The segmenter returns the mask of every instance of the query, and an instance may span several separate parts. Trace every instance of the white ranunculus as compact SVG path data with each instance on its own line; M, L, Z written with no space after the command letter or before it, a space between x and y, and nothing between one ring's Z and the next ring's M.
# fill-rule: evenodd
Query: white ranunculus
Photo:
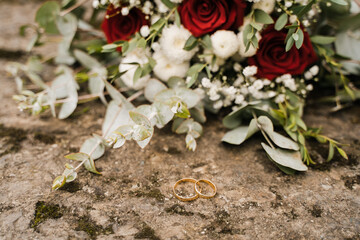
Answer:
M156 64L153 70L153 71L157 77L161 80L166 82L172 77L177 77L184 78L190 66L189 62L177 63L174 62L169 60L161 51L158 51L153 54L153 58L156 62Z
M222 30L218 30L220 31L216 31L212 36L211 34L211 40L214 54L218 57L225 59L229 58L237 52L239 48L239 43L236 34L232 31Z
M164 54L170 60L176 63L181 63L190 60L194 55L197 52L198 48L195 48L190 51L187 51L183 49L188 39L192 34L186 29L183 26L179 27L176 25L171 25L168 27L164 28L162 32L162 36L159 41L161 49Z

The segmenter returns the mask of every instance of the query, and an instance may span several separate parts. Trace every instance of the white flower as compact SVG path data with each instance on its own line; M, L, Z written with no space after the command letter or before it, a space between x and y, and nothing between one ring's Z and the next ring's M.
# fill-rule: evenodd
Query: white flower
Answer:
M242 104L244 102L245 98L243 95L237 95L235 99L235 104Z
M212 85L210 79L206 78L203 78L201 82L203 87L207 88L211 88Z
M292 91L296 91L297 89L297 87L294 79L292 78L287 78L289 79L285 79L283 82L285 86L286 87Z
M143 25L140 29L140 33L142 37L146 37L150 34L150 30L148 25Z
M316 65L315 65L309 69L309 72L314 76L318 75L319 71L319 67Z
M143 8L142 9L143 13L149 15L151 14L151 9L153 6L151 2L150 1L146 1L144 4Z
M295 15L291 15L289 18L289 22L291 23L295 23L297 20L297 16Z
M125 7L124 7L121 9L121 13L123 16L127 16L129 13L129 8Z
M254 2L253 8L256 9L260 9L269 14L273 12L275 5L275 0L262 0L260 1L259 1L255 3Z
M156 5L157 3L157 8L160 13L164 13L168 11L169 10L164 3L160 0L155 0Z
M267 95L268 98L272 98L276 96L278 94L274 91L269 91L268 90Z
M147 64L148 60L148 50L141 49L139 48L130 53L125 57L122 60L119 66L119 72L125 72L121 77L122 81L129 87L137 90L142 88L146 86L147 82L150 78L150 75L145 76L137 80L135 84L133 80L135 72L138 67L138 65L130 64L136 62L137 63L141 65Z
M271 83L271 81L267 79L265 79L264 78L263 83L265 86L269 86Z
M311 72L309 71L308 71L304 73L304 76L306 80L309 80L313 78L313 76Z
M168 59L176 63L181 63L190 60L194 55L197 52L198 48L195 48L189 51L183 49L188 39L191 35L189 31L182 26L180 28L176 25L171 25L171 26L164 28L162 32L162 36L160 39L160 45L163 52Z
M239 75L238 77L233 84L233 86L237 87L241 85L244 81L244 79L243 75Z
M218 90L217 87L213 86L212 86L209 91L208 94L211 101L215 101L219 99L220 99L221 96L218 94Z
M278 103L283 103L284 102L286 98L284 94L282 94L278 95L275 99L275 102Z
M246 47L243 40L243 31L242 31L238 33L237 38L238 36L239 46L239 54L240 56L245 58L254 56L256 54L257 50L254 46L250 44L250 46L248 50L246 52ZM261 36L257 31L256 36L259 42L261 38Z
M161 52L163 51L158 51L153 54L153 57L156 62L156 64L153 70L157 77L163 81L167 81L172 77L177 77L184 78L190 66L189 62L179 63L178 64L171 61Z
M285 1L285 7L289 8L290 7L291 7L293 3L289 1Z
M257 90L261 90L264 86L264 84L262 80L259 79L257 80L253 83L254 88Z
M245 95L249 94L249 89L246 87L241 87L240 89L240 93L244 95Z
M257 72L257 67L255 66L248 66L244 68L243 73L245 77L249 77L254 76Z
M216 57L213 55L214 53L206 49L204 52L205 58L204 56L204 60L209 64L209 69L213 72L217 72L222 65L225 64L225 59L218 57L217 56L214 64L213 61L213 57Z
M230 96L234 96L236 94L237 90L234 86L226 87L228 86L222 88L222 93L225 95Z
M100 3L99 0L93 0L92 4L93 8L98 8Z
M236 72L240 72L242 68L242 66L237 62L235 62L233 68Z
M312 84L310 84L306 86L306 90L309 91L313 91L314 88Z
M214 109L219 109L223 107L223 102L224 101L220 100L216 102L213 106Z
M214 54L219 57L225 59L230 57L236 53L238 51L239 47L239 43L236 35L233 31L219 30L214 33L211 37L211 38Z

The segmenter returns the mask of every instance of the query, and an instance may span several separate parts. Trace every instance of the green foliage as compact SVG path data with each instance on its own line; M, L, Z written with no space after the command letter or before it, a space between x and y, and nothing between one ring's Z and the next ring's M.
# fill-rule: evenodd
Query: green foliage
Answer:
M53 1L49 1L45 3L38 9L38 10L35 17L35 21L39 24L40 27L44 28L46 33L54 34L58 33L58 30L56 26L56 19L57 17L60 13L60 6L57 2Z
M83 21L83 14L74 0L64 0L61 5L55 1L47 1L38 9L35 19L37 26L29 24L22 27L20 31L24 36L26 28L32 28L36 32L29 45L29 50L44 43L47 39L44 34L55 36L60 40L56 55L50 59L58 66L55 78L48 84L42 80L42 63L50 60L31 57L26 64L10 63L10 71L16 82L20 94L14 96L22 110L29 110L34 115L49 110L60 119L65 119L73 113L79 103L99 98L107 107L101 136L95 134L84 141L79 153L70 153L66 158L80 163L75 167L66 163L64 173L53 181L53 189L55 190L76 179L78 169L83 165L90 172L100 175L95 166L95 160L103 156L106 148L120 148L128 141L135 141L142 149L148 145L156 128L163 128L172 121L172 130L178 134L184 134L186 146L189 150L195 151L197 144L196 140L203 134L202 123L206 122L204 107L210 107L201 99L200 94L192 89L200 85L200 80L205 76L212 80L217 79L221 80L221 84L232 84L241 73L233 73L232 60L225 61L223 69L215 73L212 69L220 59L214 55L210 34L199 37L190 36L182 49L189 51L197 48L203 53L193 58L185 80L178 77L171 77L166 84L155 79L150 80L143 91L133 92L117 82L117 78L123 74L118 69L119 58L126 56L138 48L150 49L161 36L163 29L169 24L181 25L181 19L175 3L169 0L160 0L170 11L160 14L160 18L150 26L150 33L146 37L136 33L127 41L122 40L103 45L102 34L96 30L98 26L91 26L95 21L98 10L94 11L90 24ZM282 1L276 1L279 11L271 15L259 9L253 9L249 14L249 23L241 29L246 50L259 47L259 33L276 19L275 30L286 31L285 50L302 47L306 29L302 24L311 9L321 7L325 14L320 16L318 28L313 28L312 42L330 73L327 77L335 80L338 88L336 102L339 110L341 100L360 98L360 93L355 89L346 76L346 71L353 72L359 71L339 62L340 55L335 53L333 47L335 42L338 53L354 59L357 57L357 43L347 35L341 35L357 29L360 15L350 15L349 1L341 0L311 0L305 5L294 3L289 7L284 6ZM306 171L309 164L314 163L307 148L307 139L312 138L329 145L328 162L332 159L336 151L346 159L346 154L338 142L320 134L320 130L308 128L302 119L304 103L299 92L295 93L281 86L275 91L285 95L285 101L277 106L272 99L265 101L253 99L246 99L247 103L236 109L222 120L224 125L232 130L223 137L223 142L239 145L260 131L267 143L262 145L270 160L284 172L292 175L297 171ZM135 83L144 77L152 74L156 61L150 57L145 64L133 63L136 67L133 82ZM150 103L135 107L131 101L143 95ZM24 88L25 81L30 81L39 88L31 91ZM282 126L289 137L285 137L277 132L273 124ZM88 95L79 95L79 83L82 87L87 84ZM83 66L73 71L71 67L77 62ZM297 84L306 85L298 79ZM330 2L333 6L327 7ZM322 26L327 25L328 29Z

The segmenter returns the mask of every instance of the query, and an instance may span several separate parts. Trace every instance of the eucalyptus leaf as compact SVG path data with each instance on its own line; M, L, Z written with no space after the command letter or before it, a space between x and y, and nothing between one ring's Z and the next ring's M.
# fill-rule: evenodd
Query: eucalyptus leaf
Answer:
M265 116L261 116L258 118L258 122L261 126L261 127L276 145L282 148L294 150L296 151L299 150L299 145L295 142L294 141L275 132L274 129L272 121L267 117Z
M104 96L105 83L104 82L107 78L107 71L105 67L101 67L97 68L92 68L94 69L90 72L89 83L89 89L91 94L94 94L99 95L99 96L101 100L104 104L107 104L107 102Z
M296 172L296 170L286 167L276 163L275 161L274 163L280 170L286 174L290 175L294 175Z
M124 125L117 128L114 132L115 133L122 136L127 140L130 140L131 139L131 135L133 131L133 125L129 125L131 124L127 125Z
M130 111L129 114L130 118L132 119L135 124L143 126L147 129L153 128L152 127L152 125L150 121L146 116L135 111Z
M72 153L65 156L65 158L76 161L80 161L81 162L90 158L90 156L86 153L78 152L80 153Z
M293 169L299 171L307 171L308 167L302 162L301 155L299 151L292 151L280 149L278 148L274 149L262 142L262 146L268 155L271 159L273 161L282 166Z
M270 24L274 23L274 22L270 15L263 11L264 10L259 9L255 9L254 13L255 19L256 22L264 24Z
M64 74L60 74L62 75L57 76L52 82L50 87L54 94L56 98L56 99L60 99L68 97L67 87L68 77L68 76Z
M226 116L223 120L223 122L224 126L230 129L233 129L241 125L243 112L249 108L249 106L250 105L246 104L235 110Z
M186 145L186 146L190 151L194 151L196 150L197 144L195 139L193 135L189 134L188 133L185 139Z
M334 146L330 141L329 143L329 151L327 161L329 161L333 159L334 153Z
M151 102L154 102L156 94L157 94L163 90L167 89L167 88L163 83L156 79L153 78L149 80L144 90L144 95L147 100Z
M252 119L249 125L250 126L244 126L236 128L226 133L225 135L222 139L223 142L226 142L230 144L239 145L249 138L257 132L259 131L259 128L257 127L257 123L255 119Z
M184 79L183 79L179 77L172 77L167 81L167 85L171 88L174 89L180 87L186 87L186 83L185 83Z
M190 89L184 88L176 88L175 91L176 92L176 96L180 98L186 105L188 109L190 109L194 107L199 103L200 99L199 95L197 93Z
M120 136L118 136L114 145L113 146L114 150L115 149L121 148L126 142L126 139L124 137Z
M133 127L133 131L132 136L135 141L140 141L140 142L145 140L151 137L151 133L145 126L141 125L136 125Z
M102 126L102 130L104 137L105 138L109 137L117 128L123 125L129 124L131 120L130 121L129 111L132 109L129 109L124 106L119 106L115 101L111 101L108 106L107 109L105 116L104 122Z
M75 110L77 106L78 100L77 86L75 81L73 78L72 80L68 82L66 86L67 86L68 98L66 98L66 102L62 104L61 108L59 112L58 117L60 119L64 119L70 116Z
M324 45L333 43L336 39L335 37L326 36L316 35L315 35L310 38L313 43L322 44Z
M154 132L154 128L152 127L149 129L148 130L150 134L150 136L144 140L142 141L137 141L137 143L142 149L146 147L149 143L152 137Z
M130 110L135 108L133 104L126 99L119 91L108 82L105 80L103 80L106 88L108 92L112 98L115 103L119 106L123 105L125 109Z
M156 111L156 121L157 119L156 125L158 128L162 128L164 127L173 119L174 115L169 106L161 102L155 102L153 105Z
M56 25L63 38L59 45L58 46L58 54L55 59L55 62L59 64L63 64L72 65L75 61L75 59L71 56L70 51L70 47L77 30L77 19L74 14L69 13L64 16L57 16L56 21Z
M60 11L60 5L55 1L50 1L46 2L42 5L41 6L36 13L35 20L39 25L40 27L44 28L46 32L51 34L55 34L57 33L57 29L55 23L56 17L59 15Z
M79 62L86 68L92 70L90 69L96 68L100 68L102 67L100 63L93 57L92 57L86 53L80 50L76 49L75 51L74 49L74 55Z
M134 111L143 115L151 122L151 126L155 126L157 123L156 114L157 116L157 111L153 105L139 105Z
M191 117L195 119L194 120L200 123L205 123L207 119L205 114L205 110L202 102L200 101L197 105L189 110L190 112Z
M274 27L275 27L276 30L279 31L283 29L287 23L288 21L288 15L285 13L283 13L277 20Z
M66 183L66 179L65 176L59 176L55 178L52 185L52 189L55 190L59 189L61 187Z
M101 173L97 171L95 165L94 160L91 156L84 164L85 168L89 171L93 173L101 175Z
M94 137L86 140L83 144L80 149L80 152L88 154L92 153L91 156L94 160L98 159L104 155L105 151L105 147L104 145L98 138Z

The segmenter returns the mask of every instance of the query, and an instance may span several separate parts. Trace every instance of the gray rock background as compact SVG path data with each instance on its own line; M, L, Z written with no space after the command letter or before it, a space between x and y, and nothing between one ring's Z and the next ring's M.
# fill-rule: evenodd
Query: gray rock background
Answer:
M110 150L96 163L103 176L96 176L84 170L80 170L78 180L61 190L52 192L51 185L53 178L62 173L66 160L63 156L72 151L77 151L83 142L91 133L100 131L105 108L101 103L97 102L82 106L74 116L62 122L47 115L35 117L19 112L11 96L16 93L14 81L5 75L4 66L9 61L23 61L28 38L22 38L17 34L19 26L33 21L35 11L41 1L1 1L0 3L0 206L0 239L360 239L360 174L359 170L360 142L360 106L356 105L339 113L329 114L330 105L311 104L306 110L306 123L311 126L323 128L326 135L349 145L346 149L350 156L350 161L343 160L337 155L333 162L316 166L305 173L287 176L280 172L267 158L260 145L262 138L258 135L240 147L221 144L220 139L226 131L221 125L221 120L211 116L206 126L205 134L198 143L198 150L194 153L186 151L183 137L172 134L169 128L158 130L146 150L140 150L133 142L118 150ZM183 177L204 178L211 179L218 186L218 194L212 200L200 199L190 203L179 202L172 194L172 185ZM310 146L315 159L323 161L327 153L326 147L314 142ZM86 106L91 108L85 115L80 113ZM42 51L48 53L55 51L50 47Z

